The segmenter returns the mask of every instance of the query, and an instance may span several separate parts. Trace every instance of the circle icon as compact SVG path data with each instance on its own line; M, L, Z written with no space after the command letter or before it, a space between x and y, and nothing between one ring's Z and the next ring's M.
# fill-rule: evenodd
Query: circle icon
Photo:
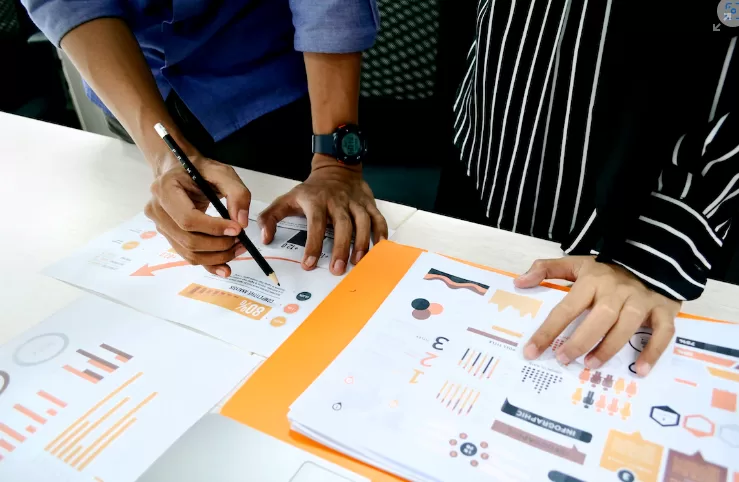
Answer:
M141 233L140 237L142 238L140 239L149 239L154 238L157 234L157 232L155 231L148 231Z
M617 477L619 481L624 482L636 482L636 477L631 471L623 469L625 470L621 470L617 473Z
M464 442L460 447L460 452L466 456L472 456L476 454L477 452L477 447L473 444L469 442Z
M342 407L342 404L339 402L336 403L332 405L332 409L335 411L340 411Z
M739 27L739 5L738 3L726 0L721 0L717 7L717 14L720 22L727 27Z
M299 306L296 304L289 304L285 306L283 310L286 313L291 314L296 312L299 310Z
M280 327L286 324L286 318L281 316L279 316L274 318L270 321L270 325L274 327Z
M427 299L419 298L412 301L411 305L414 310L418 310L420 311L429 309L430 303Z
M441 304L435 303L431 303L429 306L428 311L429 311L431 315L437 315L442 313L443 311L443 307Z
M61 333L50 333L39 335L30 339L16 349L13 356L14 362L20 366L32 366L40 364L50 360L54 358L63 352L69 344L69 340L67 336Z
M310 292L300 292L296 297L296 299L299 301L306 301L310 299L312 295L311 294Z
M652 335L651 332L643 331L638 331L630 338L629 343L632 348L637 352L641 352L650 340Z
M354 383L354 378L351 376L349 376L344 379L344 380L346 384L350 385Z
M121 245L122 249L126 250L130 250L134 249L139 246L139 242L135 241L128 241L130 242L126 242Z

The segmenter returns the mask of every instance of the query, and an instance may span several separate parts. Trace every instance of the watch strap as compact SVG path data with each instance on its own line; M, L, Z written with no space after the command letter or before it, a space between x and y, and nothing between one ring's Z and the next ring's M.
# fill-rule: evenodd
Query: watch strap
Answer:
M326 135L313 135L312 140L312 152L318 154L322 154L336 157L335 156L336 154L334 146L334 134L328 134Z

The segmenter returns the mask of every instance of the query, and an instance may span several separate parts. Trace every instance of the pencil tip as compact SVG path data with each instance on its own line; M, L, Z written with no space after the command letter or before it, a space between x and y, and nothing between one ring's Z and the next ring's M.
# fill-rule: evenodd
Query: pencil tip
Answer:
M280 284L277 277L275 273L274 272L268 275L271 280L278 286L280 286Z

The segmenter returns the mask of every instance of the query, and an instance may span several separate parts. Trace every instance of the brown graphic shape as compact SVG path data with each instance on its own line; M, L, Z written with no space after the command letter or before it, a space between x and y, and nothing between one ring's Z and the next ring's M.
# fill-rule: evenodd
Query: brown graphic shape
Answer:
M496 432L543 451L576 463L583 465L585 460L586 454L579 451L574 445L570 448L560 445L517 428L497 420L492 425L491 429Z
M498 311L502 313L506 308L511 307L519 311L519 316L522 318L530 314L533 319L537 316L538 312L542 305L543 301L526 296L498 289L494 294L488 303L497 304L498 306Z
M692 455L693 456L669 449L663 482L722 482L726 480L727 476L727 468L705 461L699 451Z
M425 280L438 280L443 282L449 289L466 289L480 295L486 294L489 288L489 286L477 282L452 275L432 268L424 277Z

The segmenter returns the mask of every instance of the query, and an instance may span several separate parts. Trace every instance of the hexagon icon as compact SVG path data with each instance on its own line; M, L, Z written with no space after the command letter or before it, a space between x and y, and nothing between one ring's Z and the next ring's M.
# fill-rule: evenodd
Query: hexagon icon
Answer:
M721 441L733 448L739 448L739 425L735 425L725 425L720 428L719 437Z
M715 424L703 415L694 414L696 415L688 415L684 417L682 427L697 437L709 437L715 435Z
M678 413L668 406L653 406L650 412L650 418L663 427L667 427L678 426L680 422L680 414Z

